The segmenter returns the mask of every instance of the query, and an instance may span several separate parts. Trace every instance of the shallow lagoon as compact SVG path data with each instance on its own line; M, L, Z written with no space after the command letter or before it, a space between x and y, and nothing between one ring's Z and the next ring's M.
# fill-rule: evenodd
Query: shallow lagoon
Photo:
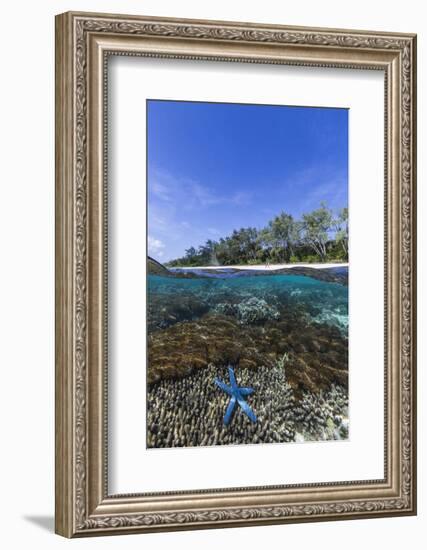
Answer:
M348 289L346 285L300 274L226 270L207 272L196 270L189 278L153 275L148 276L148 372L147 441L149 447L166 447L345 439L348 434ZM255 426L239 410L230 426L224 427L222 420L227 399L214 385L214 376L226 377L228 364L233 366L238 381L256 389L251 401L259 418ZM343 276L347 268L338 268Z
M328 323L336 326L346 335L348 331L348 287L340 283L328 282L303 275L285 274L272 274L265 275L261 272L226 270L212 272L187 269L179 271L203 276L187 279L150 275L148 279L148 297L159 298L166 301L170 298L174 303L179 295L186 304L194 298L194 315L191 319L196 319L199 315L217 311L219 304L238 304L252 297L265 301L269 307L276 308L285 307L302 311L311 317L313 321ZM348 268L335 268L336 271L348 273ZM178 311L176 320L182 320ZM202 301L206 307L200 307ZM166 307L165 313L170 309ZM168 322L166 317L164 323Z

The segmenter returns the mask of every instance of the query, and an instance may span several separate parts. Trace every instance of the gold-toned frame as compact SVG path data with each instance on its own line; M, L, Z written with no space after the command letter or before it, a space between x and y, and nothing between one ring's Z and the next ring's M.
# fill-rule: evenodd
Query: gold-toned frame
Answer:
M416 36L411 34L304 28L229 22L185 20L71 12L56 16L56 510L56 533L68 537L156 531L406 515L416 514L416 336L415 329L416 301L416 206L415 187L416 165ZM127 55L254 63L292 64L301 66L363 68L385 72L385 283L385 352L385 477L379 480L286 486L123 495L107 494L106 289L106 71L108 55Z

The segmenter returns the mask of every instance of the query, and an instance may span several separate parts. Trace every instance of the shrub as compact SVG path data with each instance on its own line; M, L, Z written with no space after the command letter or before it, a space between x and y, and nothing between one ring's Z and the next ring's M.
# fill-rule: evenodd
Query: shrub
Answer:
M310 263L318 263L320 262L320 258L318 256L314 255L307 255L304 259L305 262Z

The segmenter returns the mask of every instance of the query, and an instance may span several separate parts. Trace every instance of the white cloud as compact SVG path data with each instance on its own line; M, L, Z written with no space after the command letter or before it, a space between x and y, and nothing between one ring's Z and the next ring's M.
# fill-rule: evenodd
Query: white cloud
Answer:
M241 206L247 205L251 203L252 197L251 193L243 191L238 191L231 195L220 195L213 192L213 191L199 183L192 183L191 190L192 194L198 204L203 207L207 207L222 204L229 204Z
M157 179L153 177L153 181L150 181L150 191L153 195L162 200L167 201L172 200L171 193L171 189L166 184L162 183Z
M148 253L151 257L152 256L162 257L164 253L165 244L159 239L154 238L150 236L148 236Z
M186 176L174 176L166 170L155 167L150 170L148 190L151 203L155 201L159 206L172 208L178 205L188 210L213 207L217 205L226 204L241 206L248 205L252 200L252 194L245 191L236 191L232 194L227 194L219 193L212 188L200 182Z
M228 200L233 204L241 206L250 204L252 200L252 194L247 192L241 191L234 193L234 195Z
M198 183L193 182L191 186L191 195L195 198L197 203L202 207L215 205L220 204L224 200L219 196L217 196L210 190L206 187Z
M201 214L206 212L206 222L214 224L211 220L215 218L215 209L230 205L236 208L242 207L248 204L253 200L253 196L244 190L231 189L224 193L218 189L184 175L172 175L169 171L152 165L149 170L148 183L148 254L164 261L184 255L184 250L198 241L202 242L209 237L217 239L222 234L213 226L207 228L198 222L193 220L194 215L198 220Z

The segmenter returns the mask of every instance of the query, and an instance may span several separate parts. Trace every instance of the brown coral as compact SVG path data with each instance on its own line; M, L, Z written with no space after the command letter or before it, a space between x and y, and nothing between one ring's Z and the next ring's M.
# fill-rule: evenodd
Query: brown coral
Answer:
M288 357L286 371L287 379L291 387L298 393L304 390L315 391L328 388L334 383L346 387L348 379L348 362L347 341L334 326L307 324L296 319L291 316L280 321L268 322L263 326L247 326L239 324L234 318L216 314L209 314L196 321L181 322L162 330L155 331L148 337L148 383L164 379L179 378L190 374L197 369L206 367L210 364L221 365L231 364L241 368L271 367L286 353Z

